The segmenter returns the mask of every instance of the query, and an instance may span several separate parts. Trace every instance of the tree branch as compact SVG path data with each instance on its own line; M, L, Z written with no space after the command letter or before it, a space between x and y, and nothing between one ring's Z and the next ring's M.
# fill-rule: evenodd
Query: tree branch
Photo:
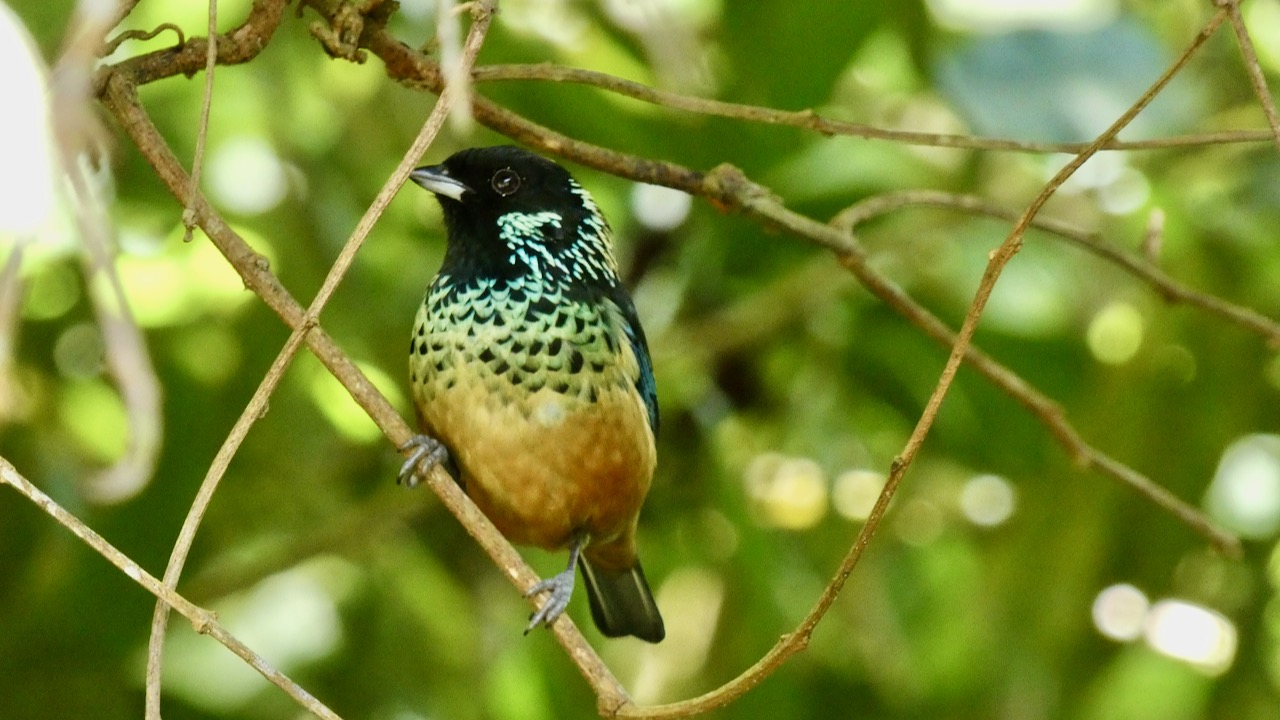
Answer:
M190 77L205 67L208 51L206 38L193 38L177 45L136 56L103 68L96 74L93 93L101 98L110 77L122 74L136 86L180 74ZM288 0L255 0L245 22L227 34L218 35L216 39L216 65L232 65L247 62L256 57L272 38L282 19Z
M653 87L601 72L546 63L490 65L474 68L472 75L477 82L510 81L543 81L585 85L655 105L698 114L740 120L748 122L797 128L828 136L847 136L886 141L907 145L963 149L1042 153L1079 153L1088 146L1084 142L1036 142L953 134L931 133L890 129L825 117L811 108L799 111L788 111L690 96ZM1264 130L1238 130L1133 141L1111 140L1102 148L1106 150L1145 150L1204 145L1264 142L1272 138L1271 132Z
M1270 128L1269 137L1280 151L1280 118L1267 86L1265 76L1259 62L1249 33L1239 8L1239 0L1215 0L1215 4L1219 5L1229 16L1241 52L1245 67Z
M245 645L219 624L214 614L193 604L149 574L111 544L23 477L7 459L0 457L0 483L8 484L43 510L143 588L188 619L197 633L209 635L239 657L317 717L327 720L342 720L339 716Z
M1068 241L1114 264L1147 284L1168 302L1192 305L1258 334L1273 348L1280 349L1280 324L1253 309L1232 303L1216 296L1193 289L1164 272L1152 261L1137 255L1125 252L1102 241L1096 234L1055 219L1037 217L1030 222L1032 227ZM837 228L852 232L860 225L874 218L908 206L922 206L951 209L1016 222L1020 214L991 203L980 197L928 190L908 190L875 196L859 202L838 214L830 223Z

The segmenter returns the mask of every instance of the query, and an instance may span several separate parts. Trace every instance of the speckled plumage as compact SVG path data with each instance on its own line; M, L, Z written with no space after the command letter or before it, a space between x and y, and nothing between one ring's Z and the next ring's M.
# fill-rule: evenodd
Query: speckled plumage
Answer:
M450 237L445 259L416 317L410 343L410 379L423 430L442 443L459 468L468 494L510 541L552 549L571 548L571 559L582 549L582 567L596 624L608 635L632 634L656 643L665 632L636 557L635 525L655 467L658 420L655 386L644 336L631 301L618 279L610 229L590 195L556 164L514 147L463 150L438 166L416 170L413 179L438 195ZM573 580L572 563L566 580L559 576L542 585L569 584L554 601L567 603ZM563 608L554 608L534 621L552 622Z

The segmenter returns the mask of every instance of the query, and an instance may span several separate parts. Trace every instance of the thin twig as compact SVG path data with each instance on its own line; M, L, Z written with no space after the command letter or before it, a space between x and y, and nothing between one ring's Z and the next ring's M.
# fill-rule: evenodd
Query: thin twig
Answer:
M1161 270L1151 259L1123 251L1102 241L1096 234L1055 219L1036 217L1030 226L1066 240L1114 264L1150 285L1153 290L1167 301L1192 305L1261 335L1272 348L1280 349L1280 324L1259 312L1187 286ZM996 205L976 196L929 190L909 190L878 195L859 202L838 214L831 222L834 227L851 232L864 222L907 206L923 206L953 209L1014 222L1019 218L1019 213ZM1144 239L1144 244L1150 244L1150 239Z
M789 212L765 190L749 182L727 166L706 175L667 163L644 160L575 141L530 122L479 97L475 109L480 120L517 139L554 154L628 177L677 187L742 210L759 219L767 219L838 252L843 262L865 281L869 274L848 234ZM393 77L439 89L439 69L399 42L382 28L365 26L362 40L386 62ZM763 668L771 668L796 651L788 649L799 638L763 659L763 663L720 691L713 691L713 702L727 702L758 680ZM1002 387L1026 404L1035 404L1040 410L1039 417L1061 415L1052 403L1033 393L1023 380L1006 370ZM1226 548L1237 546L1234 537L1216 530L1204 517L1195 517L1190 524ZM1048 425L1058 439L1069 438L1068 449L1082 446L1075 431L1062 421ZM926 317L934 324L933 335L949 335L950 330L926 312L916 318ZM911 301L898 288L882 280L879 290L899 293L898 301ZM865 541L854 544L849 560L849 570L865 546ZM1094 466L1110 470L1110 463L1095 462ZM629 705L621 710L630 713L642 712ZM974 350L965 354L973 362ZM434 481L438 473L433 472L428 481ZM1187 513L1181 512L1177 516L1187 520ZM1176 508L1179 501L1169 496ZM895 485L886 485L890 494ZM608 711L602 698L602 711ZM837 578L844 576L844 565ZM584 656L572 655L580 662ZM1087 457L1105 457L1098 453Z
M96 191L97 186L81 162L68 167L68 176L73 189L76 218L85 252L82 261L96 320L101 330L107 366L119 390L128 421L128 441L125 453L110 466L92 476L84 487L88 496L99 502L120 502L137 495L151 479L161 450L163 430L162 389L147 348L146 339L129 306L115 260L113 229L103 200Z
M92 92L101 98L111 77L122 73L139 85L163 77L171 77L178 74L191 75L203 69L207 55L206 38L194 38L188 41L130 58L100 69L94 78ZM230 65L246 62L256 57L272 38L281 21L289 0L255 0L244 22L230 32L217 36L217 64Z
M788 111L690 96L649 86L602 72L547 63L488 65L476 68L471 73L477 82L508 81L546 81L586 85L656 105L693 113L763 124L798 128L829 136L847 136L887 141L908 145L964 149L1045 153L1078 153L1088 146L1084 142L1038 142L890 129L825 117L814 110ZM1260 130L1240 130L1133 141L1110 140L1104 150L1147 150L1178 147L1267 141L1272 133Z
M339 716L313 696L271 665L220 625L213 613L195 605L160 582L98 534L23 477L7 459L0 457L0 483L9 485L26 497L147 591L176 610L190 621L196 632L208 635L226 647L265 677L268 681L285 691L304 708L323 720L342 720Z
M1278 150L1280 150L1280 116L1267 85L1265 75L1260 65L1249 33L1239 7L1239 0L1215 0L1216 4L1223 8L1229 15L1244 60L1244 64L1270 128L1272 138Z
M457 5L454 0L438 0L436 37L441 67L445 77L446 86L457 98L451 106L450 113L451 128L459 135L466 135L471 129L473 124L471 101L473 96L471 70L474 65L474 57L464 63L462 58L464 50L459 47L460 28L457 16L468 8L464 5Z
M176 46L182 46L186 41L185 35L180 27L172 23L162 23L149 31L137 30L131 30L123 31L105 42L98 54L102 57L107 57L116 51L120 45L129 40L145 41L155 38L162 32L169 31L174 32L177 36Z
M192 197L197 192L201 181L214 81L217 53L217 0L208 0L208 13L206 55L204 72L205 80L196 136L191 175ZM184 210L182 218L184 229L184 242L190 242L193 236L194 224L194 214L189 204ZM158 709L154 717L148 716L149 720L159 720Z

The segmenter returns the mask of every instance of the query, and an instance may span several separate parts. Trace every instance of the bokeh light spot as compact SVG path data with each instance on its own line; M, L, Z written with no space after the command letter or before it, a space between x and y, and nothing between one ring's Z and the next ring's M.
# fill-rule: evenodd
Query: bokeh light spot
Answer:
M1233 663L1238 641L1234 625L1222 615L1204 607L1180 600L1161 600L1151 608L1145 630L1146 642L1155 650L1169 657L1184 661L1209 674L1216 675L1226 671Z
M130 308L138 324L144 327L174 326L187 323L206 313L224 314L250 304L255 296L244 287L244 282L228 264L211 242L196 242L170 247L170 252L150 252L149 248L166 246L165 241L159 238L144 239L135 233L121 233L132 238L129 244L139 251L121 256L117 266ZM272 251L259 236L244 228L236 227L236 231L271 262Z
M1280 435L1257 434L1247 436L1231 444L1224 452L1214 477L1207 491L1206 504L1210 512L1230 529L1250 538L1270 538L1280 529Z
M265 139L254 136L240 136L222 143L211 153L208 172L209 191L212 197L225 208L243 215L257 215L273 209L283 200L287 192L286 171L274 149Z
M886 479L883 474L875 471L862 469L852 469L841 473L834 482L832 501L835 509L841 516L851 520L864 521L868 518L883 487Z
M1142 635L1150 605L1148 598L1142 591L1131 585L1121 583L1106 588L1097 595L1092 608L1092 617L1095 626L1102 635L1118 641L1133 641Z
M1089 190L1097 190L1108 187L1121 177L1127 161L1122 153L1098 153L1091 157L1064 181L1061 189L1063 193L1074 194ZM1046 156L1043 167L1044 177L1046 181L1053 177L1067 164L1075 160L1075 155L1060 153Z
M960 496L960 507L965 516L976 525L987 527L997 526L1005 522L1014 513L1016 502L1014 487L1002 477L987 474L976 476L965 483Z
M1273 2L1250 2L1240 6L1246 21L1246 25L1256 47L1257 56L1263 65L1274 72L1280 72L1280 4Z
M668 232L680 226L688 216L692 205L692 198L684 192L667 187L647 184L635 184L632 189L630 200L631 209L637 220L649 230L657 232Z
M1110 365L1122 365L1134 357L1141 345L1144 332L1144 321L1138 310L1130 304L1123 302L1114 302L1105 307L1095 315L1088 327L1086 340L1090 351L1099 362Z
M1062 275L1054 272L1046 265L1014 263L1009 266L992 293L986 315L992 326L1003 332L1031 338L1054 336L1061 332L1071 319L1076 291Z
M764 523L772 526L792 530L806 529L818 523L827 512L828 502L827 479L821 467L813 459L788 457L773 453L765 453L755 458L748 466L745 479L748 494Z
M1149 201L1151 192L1150 184L1144 174L1134 168L1126 167L1108 184L1099 189L1097 200L1100 208L1111 215L1123 216L1137 211Z

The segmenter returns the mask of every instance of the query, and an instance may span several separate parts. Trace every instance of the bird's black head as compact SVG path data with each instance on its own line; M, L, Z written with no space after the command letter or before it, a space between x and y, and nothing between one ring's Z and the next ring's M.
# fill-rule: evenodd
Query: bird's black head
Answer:
M613 258L610 229L590 195L560 165L517 147L499 146L463 150L449 157L442 164L418 168L409 175L414 182L435 194L442 208L448 234L448 247L442 271L461 279L472 277L503 278L522 277L540 282L570 285L579 282L616 283L616 264Z

